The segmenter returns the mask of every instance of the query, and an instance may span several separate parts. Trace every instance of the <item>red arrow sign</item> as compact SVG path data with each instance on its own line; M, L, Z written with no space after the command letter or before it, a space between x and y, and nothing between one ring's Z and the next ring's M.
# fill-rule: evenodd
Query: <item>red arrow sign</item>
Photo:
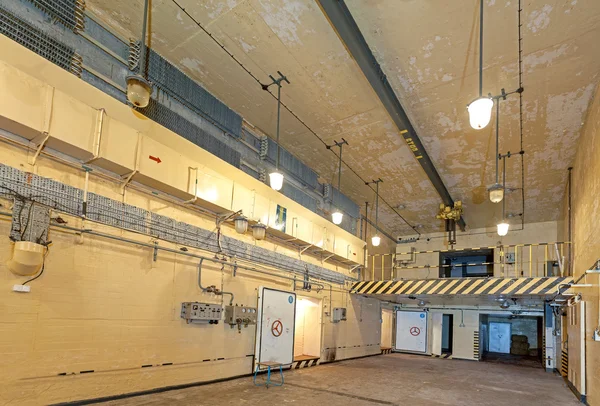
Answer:
M154 161L158 164L162 162L160 158L159 157L155 157L150 155L149 158L149 159Z

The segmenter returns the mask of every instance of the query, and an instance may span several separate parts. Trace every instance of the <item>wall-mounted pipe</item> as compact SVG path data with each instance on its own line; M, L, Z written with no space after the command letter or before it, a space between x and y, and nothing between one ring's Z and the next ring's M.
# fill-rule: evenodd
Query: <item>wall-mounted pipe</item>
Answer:
M197 167L191 167L188 169L195 170L195 176L194 193L194 197L190 199L183 202L184 204L188 204L195 203L197 199L198 193L198 186L199 168Z
M174 249L125 238L99 232L89 229L82 229L61 224L51 224L51 227L73 231L79 234L88 234L119 241L148 248L155 250L163 251L194 258L206 260L216 263L227 265L233 265L237 269L243 269L249 271L292 281L297 281L298 279L268 271L258 269L254 267L247 266L237 263L233 264L227 261L195 254ZM316 282L313 277L310 284L317 285L319 290L324 290L326 285L332 287L331 283L324 281L320 281ZM1 216L13 217L11 212L0 212Z
M568 214L567 212L568 218L568 241L573 241L572 238L572 173L573 167L569 167L568 170ZM568 255L569 261L568 268L569 276L573 276L573 245L569 245L569 251Z
M123 194L126 187L132 188L143 193L150 194L160 199L175 205L183 205L184 201L170 196L167 194L156 194L153 190L148 188L141 184L130 182L134 175L138 173L138 168L140 157L140 151L139 147L142 134L138 132L138 140L136 148L136 156L135 167L137 168L127 175L124 174L125 180L121 177L111 176L108 172L100 170L93 170L92 174L106 180L119 183L121 186L121 193ZM0 129L0 140L28 151L31 150L30 145L22 140L24 139L19 136ZM44 149L40 154L52 160L72 167L81 170L81 163L76 161L71 161L55 151ZM197 205L190 205L189 207L204 216L214 219L218 214L214 212ZM268 236L283 245L290 246L289 241L276 237L273 233ZM335 260L341 265L346 265L348 264ZM86 172L89 178L90 172ZM311 254L312 258L316 256ZM277 267L277 264L272 265Z
M216 295L221 295L219 296L228 295L231 297L229 304L230 306L233 305L234 298L234 294L231 292L223 291L219 291L214 285L207 287L203 287L202 284L201 280L202 270L202 266L204 259L205 258L201 258L199 262L197 267L198 271L198 285L201 290L206 293L213 293Z

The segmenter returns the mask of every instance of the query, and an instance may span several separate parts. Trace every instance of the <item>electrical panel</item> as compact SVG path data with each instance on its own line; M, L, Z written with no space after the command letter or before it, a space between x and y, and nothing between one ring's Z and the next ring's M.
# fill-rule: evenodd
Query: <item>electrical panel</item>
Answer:
M193 322L200 323L202 322L212 324L218 324L222 314L222 305L217 304L194 302L183 302L181 308L181 318L186 320L187 324Z
M248 325L256 325L257 321L257 309L252 307L240 306L226 306L225 311L225 322L229 324L233 328L237 325L239 331L241 331L242 325L245 327L248 327Z
M335 323L346 320L346 308L341 308L337 307L333 309L333 322Z

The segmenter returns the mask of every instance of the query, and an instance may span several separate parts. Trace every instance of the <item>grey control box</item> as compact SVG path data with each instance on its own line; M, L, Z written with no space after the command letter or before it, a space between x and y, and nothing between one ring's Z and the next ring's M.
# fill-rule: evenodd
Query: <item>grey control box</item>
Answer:
M257 309L253 307L239 306L225 306L225 322L230 324L233 328L236 324L240 330L242 326L246 327L249 325L255 325L257 322Z
M346 308L335 307L337 308L333 308L333 322L335 323L346 320Z
M197 302L183 302L181 308L181 318L186 320L188 323L195 322L205 322L211 324L218 324L222 314L222 306L218 304L203 303Z

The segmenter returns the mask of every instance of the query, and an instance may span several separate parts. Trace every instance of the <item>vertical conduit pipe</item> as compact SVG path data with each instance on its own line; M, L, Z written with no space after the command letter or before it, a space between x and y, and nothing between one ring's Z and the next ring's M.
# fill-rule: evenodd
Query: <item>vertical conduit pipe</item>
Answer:
M573 167L569 167L568 170L568 240L570 244L568 250L569 248L569 266L568 268L569 276L573 275L573 257L572 253L573 249L572 232L572 173Z
M227 295L231 296L231 297L229 305L233 305L234 298L234 294L231 292L222 291L218 291L214 286L208 287L203 287L202 284L201 280L202 270L202 266L204 259L205 258L201 258L199 262L197 267L198 271L198 285L201 290L205 293L214 293L217 295Z

